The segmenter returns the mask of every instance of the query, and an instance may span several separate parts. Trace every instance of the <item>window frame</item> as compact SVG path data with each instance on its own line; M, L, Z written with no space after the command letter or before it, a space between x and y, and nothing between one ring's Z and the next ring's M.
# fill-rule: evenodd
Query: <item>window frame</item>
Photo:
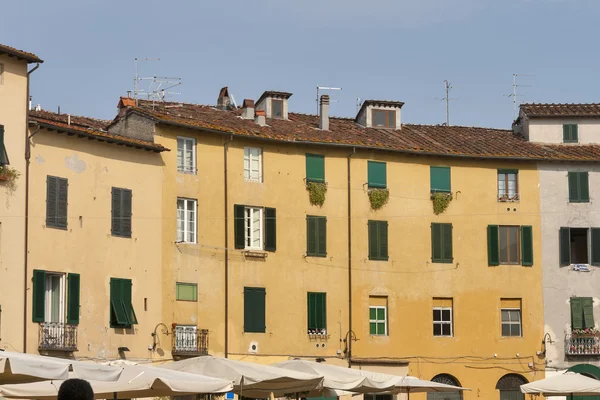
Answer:
M522 312L521 308L507 307L501 309L501 337L508 338L519 337L523 337L522 316ZM511 321L506 322L502 320L502 314L504 311L508 311L510 320L510 311L517 311L518 313L519 319L518 323ZM509 326L518 325L519 327L519 335L512 335L505 336L503 333L503 329L504 325L511 325ZM508 330L512 332L512 328Z
M264 211L264 207L244 206L244 240L245 250L257 250L261 251L264 250L265 244L265 228ZM258 246L253 246L252 243L256 238L249 234L253 233L253 211L259 211L259 234L258 238L259 244Z
M177 243L196 244L198 232L197 221L198 218L197 213L198 201L195 199L181 197L177 197L177 216L176 237ZM192 203L193 217L194 221L193 241L188 241L188 236L191 232L189 229L189 224L188 213L189 209L188 207L190 201ZM183 225L184 229L181 232L181 238L180 235L180 221L182 221L179 217L179 210L180 212L179 204L181 200L184 206L182 210L183 212Z
M371 108L371 124L372 128L392 129L396 129L396 111L398 110L393 109ZM385 113L385 121L384 125L375 125L375 113ZM391 121L394 123L390 124L390 122ZM390 117L391 114L391 119Z
M499 265L521 265L522 261L522 248L521 240L522 242L521 233L521 226L507 225L498 225L498 243ZM508 261L508 262L502 260L503 252L500 243L501 238L503 229L506 230L506 240L509 245L510 233L511 228L517 230L517 262L512 262ZM510 246L507 246L507 259L509 258L510 252Z
M579 143L578 130L578 124L563 124L563 143Z
M182 282L176 282L176 295L175 297L176 301L193 302L198 302L198 284L196 283ZM186 286L195 288L194 293L194 298L193 300L189 300L181 298L179 294L179 287L181 287L182 286Z
M246 182L263 183L263 149L259 147L254 147L246 146L244 148L244 165L247 159L248 161L248 169L244 166L244 178ZM253 170L252 165L253 157L250 150L258 150L258 157L257 155L258 163L258 178L252 178L252 174ZM248 174L245 172L248 171Z
M389 336L388 331L388 318L387 305L385 306L369 305L369 332L370 336ZM384 313L384 319L380 320L377 315L377 310L381 310L379 309L383 309ZM382 334L377 333L379 324L383 324L384 326L384 333ZM375 310L375 319L371 318L371 309ZM371 324L375 324L375 333L371 333Z
M589 203L590 201L589 171L570 171L567 173L568 187L568 203ZM576 189L577 193L576 197L571 197L572 187L572 177L576 184ZM584 197L582 193L583 183L587 188L587 198ZM582 178L585 177L585 180Z
M519 184L519 177L518 170L509 170L497 169L497 190L498 202L520 201ZM515 181L515 192L513 196L510 195L509 184L510 180L509 175L515 175L514 183ZM502 182L504 182L505 190L504 194L501 193L500 184ZM503 180L500 179L500 175L505 175Z
M284 100L282 99L276 99L272 98L271 101L271 118L274 119L284 119ZM275 108L274 104L277 104L275 103L280 104L281 110L281 116L275 116Z
M454 337L453 322L453 305L449 307L447 306L434 306L432 309L432 315L433 329L434 327L433 334L434 337ZM444 321L443 319L443 311L450 311L450 321ZM450 334L446 336L443 332L443 325L450 325ZM439 324L441 334L437 335L435 333L435 326ZM440 320L436 321L435 316L435 311L440 311Z
M183 143L182 156L181 161L181 165L178 157L177 161L177 172L188 174L197 175L197 155L196 157L197 149L196 138L181 136L177 136L177 156L179 156L179 149L180 139ZM191 167L186 169L185 160L185 155L186 151L191 144L192 152L192 163Z

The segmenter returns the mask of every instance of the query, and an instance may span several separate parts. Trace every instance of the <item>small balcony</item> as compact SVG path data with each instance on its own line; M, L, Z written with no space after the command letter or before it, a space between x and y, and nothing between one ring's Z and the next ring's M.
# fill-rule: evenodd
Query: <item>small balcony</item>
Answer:
M208 329L199 329L195 326L183 325L177 325L173 327L172 346L172 352L173 356L186 357L191 357L204 355L208 355L209 335Z
M77 325L73 325L62 323L57 323L48 322L39 324L39 338L38 349L46 351L56 351L71 352L78 351L77 344Z
M565 337L565 354L572 356L600 356L600 333L586 334L576 334L574 333Z

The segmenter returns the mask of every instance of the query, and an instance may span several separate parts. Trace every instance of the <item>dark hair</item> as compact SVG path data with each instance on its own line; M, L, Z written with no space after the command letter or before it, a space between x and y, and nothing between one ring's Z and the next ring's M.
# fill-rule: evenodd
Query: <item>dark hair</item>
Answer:
M91 385L87 381L80 379L68 379L62 383L58 392L57 400L94 400L94 394Z

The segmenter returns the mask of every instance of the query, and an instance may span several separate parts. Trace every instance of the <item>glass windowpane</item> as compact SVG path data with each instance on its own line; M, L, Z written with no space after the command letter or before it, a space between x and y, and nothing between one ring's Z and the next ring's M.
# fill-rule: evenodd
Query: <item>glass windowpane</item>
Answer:
M386 112L381 110L373 110L372 115L372 120L373 118L372 125L375 127L385 127L386 125Z
M370 320L374 320L376 319L377 309L371 306L369 310Z
M385 329L385 324L381 322L380 322L378 323L377 324L377 334L380 335L384 335L386 334Z
M502 336L510 336L510 325L508 324L502 324Z
M443 310L442 311L442 321L449 321L451 320L451 316L450 318L451 313L449 309L445 309Z
M502 310L501 313L502 322L509 322L510 320L510 314L509 310Z
M377 329L376 325L378 325L374 322L371 322L370 325L370 334L373 335L377 334Z
M433 320L436 321L441 321L441 310L437 309L434 309L433 312Z
M378 308L377 311L377 319L380 321L384 321L385 319L385 309L383 308Z
M441 336L441 332L442 332L441 328L441 324L437 323L436 322L433 326L433 332L434 336Z
M449 324L446 324L442 325L442 334L445 336L450 336L451 334L451 325Z

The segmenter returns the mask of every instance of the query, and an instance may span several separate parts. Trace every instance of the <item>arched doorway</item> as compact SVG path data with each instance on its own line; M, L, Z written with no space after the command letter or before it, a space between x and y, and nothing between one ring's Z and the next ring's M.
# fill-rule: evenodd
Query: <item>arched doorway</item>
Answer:
M432 392L427 394L427 400L462 400L462 392L446 392L448 393L440 392ZM451 385L456 386L461 386L458 380L454 376L447 374L439 374L431 379L431 381L439 383Z
M520 386L529 382L524 378L524 377L518 374L508 374L499 379L496 387L500 392L500 400L524 400L524 394L520 390Z
M578 364L568 369L568 371L579 373L588 377L595 379L600 380L600 368L596 366L588 364ZM572 396L572 400L600 400L600 396Z

